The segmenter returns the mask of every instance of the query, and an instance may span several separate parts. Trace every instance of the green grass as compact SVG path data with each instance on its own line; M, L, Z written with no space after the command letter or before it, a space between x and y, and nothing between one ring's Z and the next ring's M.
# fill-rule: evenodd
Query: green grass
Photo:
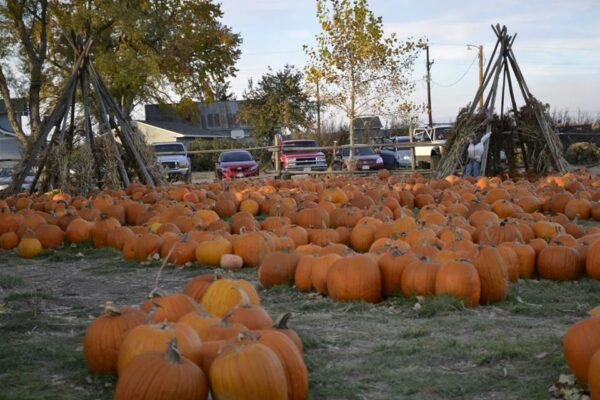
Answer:
M24 281L21 277L9 274L1 273L0 274L0 288L3 289L8 289L19 288L25 286L25 282Z
M375 305L363 302L336 302L326 297L298 292L292 285L281 285L268 290L259 289L262 304L274 318L284 312L293 313L289 324L302 338L309 375L310 399L547 399L547 388L555 382L560 374L569 372L562 354L562 336L569 325L585 317L587 311L600 303L600 282L585 278L575 282L556 282L541 280L526 280L511 284L507 300L494 305L470 308L451 297L415 297L393 296ZM161 262L139 263L122 261L119 253L108 249L96 251L83 247L62 249L33 260L22 260L9 253L1 253L0 300L0 399L111 399L114 395L115 379L111 377L94 377L87 372L82 353L83 336L91 317L99 314L98 304L111 299L118 304L140 304L153 285ZM257 281L256 269L229 271L194 265L182 269L164 268L159 285L168 291L179 291L191 276L216 272L228 277Z

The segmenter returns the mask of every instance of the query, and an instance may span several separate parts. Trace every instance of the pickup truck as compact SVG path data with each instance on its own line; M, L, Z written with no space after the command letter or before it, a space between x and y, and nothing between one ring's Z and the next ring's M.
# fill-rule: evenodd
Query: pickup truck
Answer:
M296 150L299 148L306 148L317 147L317 144L315 140L305 139L301 139L297 140L283 140L281 143L281 150L280 154L281 168L283 172L290 171L303 171L307 172L314 171L325 171L327 168L326 156L323 152L317 149L313 150Z
M151 144L152 149L156 155L161 166L169 181L173 181L182 180L186 183L191 183L191 161L188 156L186 148L183 143L177 142L163 142Z
M413 135L413 140L416 142L430 142L432 146L427 146L415 147L415 156L417 163L422 167L426 164L431 164L433 158L442 156L443 149L452 127L449 125L415 128Z

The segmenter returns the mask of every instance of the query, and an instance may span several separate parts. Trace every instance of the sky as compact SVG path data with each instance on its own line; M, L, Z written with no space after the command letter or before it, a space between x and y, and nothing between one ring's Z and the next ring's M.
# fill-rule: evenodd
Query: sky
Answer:
M531 92L540 100L550 104L553 109L568 110L574 115L579 111L595 116L600 115L600 5L598 0L410 0L370 0L369 5L374 14L382 17L386 33L396 33L400 40L408 38L427 38L430 44L430 57L434 62L431 72L433 121L441 123L452 121L460 108L473 100L478 84L477 50L467 50L467 44L483 45L485 61L491 54L496 38L489 25L496 24L506 25L510 34L518 33L513 49ZM271 67L276 71L288 63L301 68L308 62L301 46L314 44L320 29L316 22L315 0L221 0L224 13L223 22L241 34L243 40L241 57L237 64L238 74L231 81L233 92L241 98L250 78L257 80ZM410 98L418 104L426 103L425 58L424 52L416 62L413 77L417 88ZM423 114L421 120L427 120Z

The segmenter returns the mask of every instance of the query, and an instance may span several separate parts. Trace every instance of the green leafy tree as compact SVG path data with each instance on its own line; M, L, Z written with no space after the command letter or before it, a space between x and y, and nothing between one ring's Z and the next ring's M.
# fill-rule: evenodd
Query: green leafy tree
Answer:
M213 1L159 0L123 1L107 0L0 0L0 93L6 104L13 91L14 97L27 93L31 134L26 136L18 125L13 107L7 107L12 127L21 141L26 144L32 141L39 132L44 118L71 71L74 59L74 51L67 38L80 44L91 38L93 61L125 115L129 117L136 104L149 101L173 102L173 98L192 98L211 101L215 98L213 88L225 83L227 77L236 75L235 64L240 55L241 37L220 21L223 15L220 4ZM16 69L18 73L10 74L11 69Z
M261 77L260 81L256 85L251 81L243 96L244 102L239 115L240 119L248 122L252 129L252 133L258 142L267 142L271 143L275 135L279 132L289 132L293 134L304 132L311 122L311 116L313 105L308 95L303 91L303 73L292 66L286 65L281 71L273 72L269 67L269 72Z
M382 18L375 16L368 6L367 0L317 0L317 18L322 30L316 37L316 44L314 48L303 46L309 58L309 63L306 68L307 80L315 85L319 81L319 100L342 111L348 119L350 145L354 145L354 129L352 121L366 114L394 115L412 110L416 107L407 98L414 90L414 83L411 78L414 62L423 41L408 40L401 43L394 33L386 36L383 31Z

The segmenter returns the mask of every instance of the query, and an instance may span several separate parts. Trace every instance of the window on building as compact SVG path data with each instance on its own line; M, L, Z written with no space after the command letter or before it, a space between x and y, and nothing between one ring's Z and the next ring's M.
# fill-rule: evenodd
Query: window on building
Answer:
M220 122L220 118L219 114L208 114L207 117L207 124L208 128L220 128L221 126Z

